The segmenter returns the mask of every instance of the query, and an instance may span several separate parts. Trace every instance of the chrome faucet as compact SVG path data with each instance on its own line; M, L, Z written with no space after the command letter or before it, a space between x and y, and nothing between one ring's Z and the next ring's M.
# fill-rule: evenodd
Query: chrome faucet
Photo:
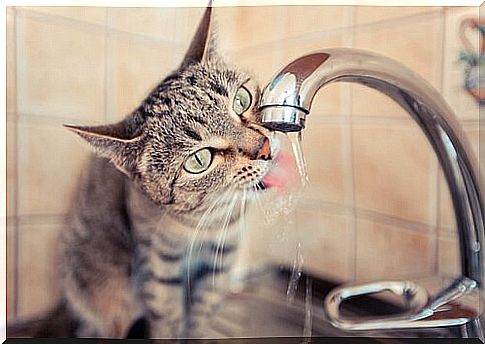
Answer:
M389 96L408 112L422 129L437 155L444 172L452 197L460 243L461 265L461 276L440 292L431 297L425 296L427 292L417 284L409 281L387 281L349 287L341 286L328 295L325 304L326 314L333 325L346 330L385 330L411 328L428 328L448 326L465 326L466 336L484 338L480 323L481 310L479 304L484 281L483 260L484 208L479 186L478 173L467 141L452 111L437 91L422 78L394 60L369 52L355 49L339 48L313 52L297 59L282 68L263 90L259 105L264 126L272 130L284 132L301 131L306 127L306 117L310 114L313 98L320 89L331 82L344 81L359 83L375 89ZM390 291L401 295L412 308L408 314L384 318L359 319L342 317L339 311L341 303L347 298L382 291ZM464 308L457 301L472 297L473 301Z

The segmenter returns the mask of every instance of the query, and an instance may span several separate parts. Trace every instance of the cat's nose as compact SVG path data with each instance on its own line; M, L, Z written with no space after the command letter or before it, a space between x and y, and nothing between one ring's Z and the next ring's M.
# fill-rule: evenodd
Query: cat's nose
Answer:
M256 148L252 153L251 159L254 160L270 160L271 158L271 149L269 139L265 137L261 139L259 144Z

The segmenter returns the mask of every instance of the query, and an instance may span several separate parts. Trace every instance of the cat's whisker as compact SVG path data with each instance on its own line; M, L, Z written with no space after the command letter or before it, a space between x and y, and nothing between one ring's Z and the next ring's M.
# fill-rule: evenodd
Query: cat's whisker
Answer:
M213 265L212 281L213 289L215 289L215 278L216 272L218 265L218 260L220 260L219 267L223 268L222 260L223 258L223 253L224 243L227 232L228 227L232 216L233 211L237 202L238 194L239 193L235 192L235 188L231 189L234 193L229 207L219 234L217 246L214 258ZM220 254L220 258L219 257Z
M214 199L207 209L204 212L201 216L197 225L193 232L188 252L187 261L186 277L189 302L190 302L191 290L191 265L193 257L193 252L196 241L199 240L199 246L198 255L200 256L201 251L203 244L203 240L201 240L200 235L202 231L208 231L208 220L213 211L225 196L225 192Z

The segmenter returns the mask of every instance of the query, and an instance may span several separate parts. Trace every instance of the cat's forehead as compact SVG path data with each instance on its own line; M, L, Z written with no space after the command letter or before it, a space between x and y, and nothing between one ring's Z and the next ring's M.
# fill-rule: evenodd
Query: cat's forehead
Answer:
M185 121L191 118L196 120L200 119L202 123L208 124L213 121L220 122L220 117L227 115L227 111L232 104L233 97L238 88L251 80L250 76L243 72L231 68L220 62L201 63L190 66L166 78L152 93L145 102L144 111L149 114L160 118L162 122L175 120Z

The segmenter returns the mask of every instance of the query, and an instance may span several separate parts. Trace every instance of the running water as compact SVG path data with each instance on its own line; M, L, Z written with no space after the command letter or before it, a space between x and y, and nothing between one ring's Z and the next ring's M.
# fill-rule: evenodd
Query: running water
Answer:
M287 136L290 142L300 178L300 188L296 191L301 194L309 180L307 172L307 167L302 148L302 130L297 133L288 133ZM304 259L303 258L301 241L298 241L295 257L289 282L287 290L287 297L288 301L293 302L298 284L301 277ZM303 336L305 339L304 343L307 343L312 334L312 282L311 277L307 275L306 280L305 303L305 319L304 323Z
M292 133L287 133L288 139L290 140L293 152L297 166L299 174L300 174L301 186L302 190L306 186L308 179L307 169L306 162L304 158L302 146L302 131L296 133L290 132Z
M305 306L305 320L304 324L303 337L308 338L310 338L312 334L312 281L311 277L307 275L306 280ZM307 342L306 340L305 343Z
M296 249L296 253L294 259L291 273L286 293L288 301L293 303L295 295L300 279L302 272L304 260L303 255L301 251L301 242L298 242Z

